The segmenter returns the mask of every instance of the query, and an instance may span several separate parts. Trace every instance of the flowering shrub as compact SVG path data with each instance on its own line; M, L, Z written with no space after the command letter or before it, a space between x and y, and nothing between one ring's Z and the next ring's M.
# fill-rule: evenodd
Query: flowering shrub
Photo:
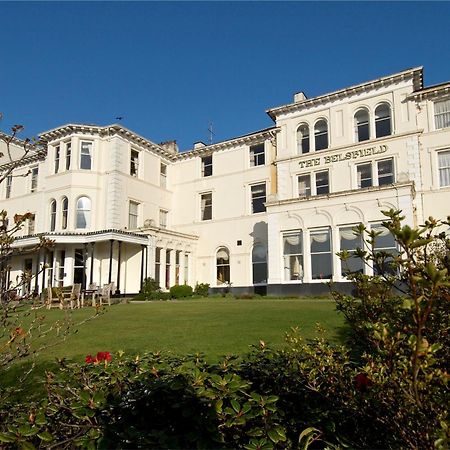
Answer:
M88 364L95 364L104 361L106 362L111 361L111 354L108 352L98 352L96 356L92 357L90 354L86 356L85 361Z

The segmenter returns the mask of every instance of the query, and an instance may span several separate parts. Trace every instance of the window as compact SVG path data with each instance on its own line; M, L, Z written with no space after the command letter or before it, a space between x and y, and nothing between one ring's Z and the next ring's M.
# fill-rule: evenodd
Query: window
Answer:
M83 249L75 249L74 256L74 271L73 280L74 284L80 284L85 287L86 276L85 278L85 254Z
M303 280L303 248L302 231L297 231L295 232L285 233L283 236L283 247L284 269L284 277L285 281L299 280Z
M440 187L450 186L450 150L445 151L439 152L438 155L439 179L439 183Z
M329 179L328 170L324 171L323 171L315 173L316 185L316 195L327 194L329 193Z
M139 203L130 200L129 205L129 215L128 228L131 229L136 229L138 226L138 215Z
M395 182L393 157L388 159L380 160L372 162L360 164L356 165L357 173L357 182L358 188L364 188L372 186L379 186L391 184ZM374 172L376 176L372 176Z
M212 219L212 193L211 192L207 193L201 194L201 220L203 221Z
M450 98L442 101L436 102L434 103L435 121L435 128L440 129L450 127Z
M393 160L392 158L384 160L378 161L377 162L378 184L380 186L394 183L394 179Z
M212 155L210 155L201 158L202 168L202 176L205 177L212 176L213 172L212 157Z
M71 160L71 142L67 142L66 145L66 162L65 160L66 167L65 167L67 171L70 170Z
M62 221L61 223L61 227L63 230L67 229L68 221L68 199L67 197L63 197L61 204L61 210L62 214L61 217Z
M250 147L250 167L265 165L265 148L264 143L256 145Z
M166 188L167 184L167 165L163 163L161 163L160 166L160 186L164 188Z
M81 142L80 166L80 169L89 170L91 170L92 162L92 142Z
M328 148L328 126L326 120L319 120L315 125L314 129L315 141L315 150L317 151L322 150Z
M50 231L55 231L56 225L56 200L52 200L50 204Z
M331 236L330 229L326 229L322 230L311 231L310 235L311 245L310 249L311 253L311 263L312 279L332 279L332 265L331 242Z
M54 168L54 172L55 174L58 173L59 169L60 159L60 146L56 146L55 149L55 159L54 164L55 162Z
M376 138L391 135L392 131L391 116L391 109L389 104L383 103L378 106L375 110L375 126Z
M226 247L222 247L218 249L216 256L216 265L217 285L230 284L230 271L229 252Z
M267 255L266 246L258 244L253 247L252 254L252 264L253 284L263 284L267 283Z
M36 166L31 169L31 186L30 190L31 192L35 192L37 190L38 182L38 167Z
M164 210L160 210L159 215L159 224L160 228L167 228L167 225L168 211Z
M374 265L373 269L375 274L388 273L392 273L392 269L390 267L390 262L392 261L392 257L398 253L396 243L394 237L391 232L380 223L376 223L371 225L371 231L375 231L377 235L374 239L374 254L379 253L386 256L386 254L392 255L393 256L381 257L378 261L374 261Z
M87 197L81 197L77 200L76 207L76 229L85 229L90 227L91 207L91 200Z
M297 149L299 154L304 154L309 152L310 150L310 142L309 127L307 124L303 124L298 127L297 132Z
M370 163L367 163L363 164L357 165L357 172L358 188L364 188L369 187L373 185L372 178L372 164Z
M8 175L6 179L6 188L5 195L6 199L9 199L11 197L12 183L13 176L12 175Z
M370 139L369 122L369 112L365 109L361 109L355 113L354 119L355 129L355 141L360 142L365 141Z
M28 218L27 223L27 234L29 235L33 235L35 232L35 214L33 214Z
M260 184L254 185L251 186L251 198L252 214L256 213L265 212L266 210L265 204L266 200L266 186L265 182Z
M130 175L136 177L138 177L139 163L139 152L135 150L131 149L130 160Z
M350 256L347 260L341 262L341 274L344 278L351 272L356 272L363 273L364 262L359 258L354 256L356 248L363 248L362 238L361 235L355 234L352 227L343 227L339 229L340 241L340 251L347 250Z
M312 174L298 175L298 189L299 197L308 197L314 195L329 194L329 175L328 170L324 171L318 172Z

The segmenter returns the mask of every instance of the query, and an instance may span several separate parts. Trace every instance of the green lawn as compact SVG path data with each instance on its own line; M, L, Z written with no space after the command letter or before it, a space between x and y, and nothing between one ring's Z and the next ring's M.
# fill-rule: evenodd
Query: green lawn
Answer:
M136 303L115 305L106 308L103 314L75 328L77 332L73 333L57 346L47 349L38 356L38 364L42 370L57 358L65 358L83 363L86 354L95 354L99 351L115 352L119 350L134 354L146 351L164 350L182 354L199 352L205 354L210 360L217 360L222 355L231 353L244 354L248 352L252 344L257 345L261 339L270 345L282 345L285 333L292 327L299 327L303 335L307 338L314 336L317 322L326 329L330 339L339 339L343 326L343 319L335 310L334 303L330 300L318 299L261 299L241 300L212 298L206 299ZM48 323L63 317L64 312L59 310L38 310L36 314L44 314ZM70 311L75 322L83 320L94 312L92 308ZM10 383L14 377L14 371L7 376Z

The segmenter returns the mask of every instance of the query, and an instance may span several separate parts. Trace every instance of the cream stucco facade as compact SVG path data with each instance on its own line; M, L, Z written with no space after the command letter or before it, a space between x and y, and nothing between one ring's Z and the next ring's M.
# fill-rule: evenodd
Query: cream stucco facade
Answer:
M25 270L38 271L46 267L30 288L39 292L49 284L69 285L80 281L84 286L114 282L118 294L136 294L146 276L157 279L164 290L175 284L209 283L213 289L231 286L235 291L266 292L274 295L318 293L323 291L328 279L345 285L346 278L336 253L344 248L351 251L359 244L350 229L361 222L370 228L377 227L383 219L382 209L401 209L411 225L419 225L429 216L444 218L449 214L450 196L450 83L424 88L422 68L416 68L310 99L302 93L296 94L293 103L267 110L275 125L270 128L211 145L197 143L191 151L179 152L174 142L156 144L121 126L66 125L41 134L44 146L13 171L0 187L1 207L11 215L28 211L35 215L14 245L19 248L30 246L42 235L55 241L52 251L13 258L10 276L11 283ZM379 240L379 248L394 248L390 236L382 235ZM0 161L3 172L9 167L4 155ZM17 140L13 150L19 153L21 142Z

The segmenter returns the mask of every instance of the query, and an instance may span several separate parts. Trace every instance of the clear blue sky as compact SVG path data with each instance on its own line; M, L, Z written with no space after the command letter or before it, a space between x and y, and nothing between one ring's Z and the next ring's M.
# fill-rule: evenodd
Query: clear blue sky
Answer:
M273 121L264 112L268 108L291 102L293 93L303 91L311 97L423 64L426 86L450 80L450 3L444 2L198 2L0 2L0 111L4 115L0 129L6 132L13 123L25 124L27 137L67 123L91 123L102 125L114 123L117 116L123 116L123 125L155 142L176 139L182 149L189 149L195 141L208 141L208 122L213 121L216 142L271 126Z

